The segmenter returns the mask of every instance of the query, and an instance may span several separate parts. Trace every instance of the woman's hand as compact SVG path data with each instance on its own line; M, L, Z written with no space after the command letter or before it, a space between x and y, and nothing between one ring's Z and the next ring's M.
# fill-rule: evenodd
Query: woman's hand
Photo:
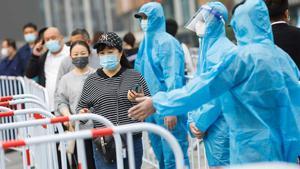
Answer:
M145 96L143 91L140 93L138 93L132 90L128 90L128 95L127 93L128 100L132 102L136 102L136 98L144 97Z

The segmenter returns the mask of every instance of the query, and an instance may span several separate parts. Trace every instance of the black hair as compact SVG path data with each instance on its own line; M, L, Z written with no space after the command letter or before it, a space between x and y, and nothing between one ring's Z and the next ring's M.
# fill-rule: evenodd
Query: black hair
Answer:
M135 37L133 33L130 32L128 33L123 37L123 41L130 45L132 47L134 47L136 41Z
M43 27L45 28L41 28L38 33L38 36L35 42L36 43L42 40L43 40L44 36L44 32L49 28L47 27Z
M90 36L87 30L86 29L82 29L78 28L74 30L73 30L71 34L71 36L80 35L82 35L86 40L90 40Z
M178 25L176 21L173 19L167 19L166 22L166 32L170 34L175 37L177 33L178 29Z
M33 28L36 32L37 30L37 26L34 24L30 22L30 23L25 24L23 27L23 31L27 28Z
M72 50L76 45L80 45L83 46L87 49L89 54L91 54L91 51L89 46L87 42L83 41L79 40L81 41L76 41L70 45L70 54Z
M288 0L265 0L265 2L268 8L269 12L269 13L271 20L277 20L281 19L285 12L288 8L289 2L288 4Z
M133 68L132 66L127 59L125 55L124 51L117 48L105 45L99 45L97 49L97 53L98 53L103 50L107 47L113 49L113 48L118 49L119 52L122 52L122 57L121 55L120 63L122 67L130 69Z
M8 46L14 48L16 50L17 50L16 41L12 39L8 38L7 38L3 40L3 42L7 42Z

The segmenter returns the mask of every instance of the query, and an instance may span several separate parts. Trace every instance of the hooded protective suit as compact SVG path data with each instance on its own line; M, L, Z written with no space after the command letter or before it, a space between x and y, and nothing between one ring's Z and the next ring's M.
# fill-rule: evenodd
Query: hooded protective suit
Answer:
M165 19L162 6L158 3L154 2L150 2L142 6L138 13L143 13L147 16L148 22L147 28L145 32L145 36L139 48L138 56L135 61L135 69L139 71L142 74L146 81L151 94L153 95L160 91L170 91L174 89L182 87L185 83L184 70L184 55L180 43L173 37L165 31ZM161 169L171 169L175 168L175 161L173 153L168 145L166 141L155 135L150 134L150 140ZM185 163L188 167L189 163L187 153L188 145L186 124L187 122L187 113L177 116L177 125L170 131L177 139L183 151L185 159ZM164 122L164 117L153 115L145 121L157 124L165 127Z
M212 69L191 81L190 83L181 89L174 90L168 93L164 92L160 92L153 96L153 104L159 114L164 115L174 115L192 110L218 97L227 92L232 93L222 101L222 108L224 116L229 125L230 131L230 163L232 164L267 161L281 161L296 162L297 157L300 153L300 101L299 71L288 55L274 45L270 22L267 8L263 0L247 0L243 5L239 6L233 16L231 24L234 30L239 46L237 50L225 56L223 61L212 67Z
M231 95L228 91L227 93L211 102L206 104L196 111L189 113L189 123L194 122L199 130L207 134L203 137L206 150L206 154L209 166L222 166L229 165L229 129L224 117L220 98L222 97L226 100L226 95ZM218 2L211 2L207 4L214 11L205 11L202 13L209 13L204 16L206 30L204 36L200 38L200 53L198 65L197 76L204 72L209 71L210 68L221 62L227 54L226 53L230 52L236 49L235 45L231 41L226 38L226 34L224 22L228 20L228 12L226 8L222 3ZM222 16L223 20L216 17L216 13ZM201 8L200 8L200 10L206 10Z

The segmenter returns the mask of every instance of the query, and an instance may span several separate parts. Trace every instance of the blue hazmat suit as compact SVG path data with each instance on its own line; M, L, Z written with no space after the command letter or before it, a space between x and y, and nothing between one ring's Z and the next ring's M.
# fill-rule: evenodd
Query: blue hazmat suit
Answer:
M160 92L152 97L154 106L159 114L164 116L177 115L195 109L227 92L232 94L222 101L222 108L224 116L229 126L230 132L230 164L236 164L266 161L279 161L296 162L300 151L300 100L299 71L288 55L274 45L272 31L267 8L263 0L247 0L244 4L238 7L235 12L232 19L231 24L235 33L238 44L238 49L224 57L224 60L215 66L209 71L195 78L183 88L174 90L170 92Z
M148 24L144 39L143 40L140 45L137 57L135 61L135 69L141 73L145 79L151 94L153 95L160 91L170 91L174 89L179 88L185 85L184 68L184 55L180 43L173 37L165 31L165 19L162 6L158 3L154 2L150 2L142 6L139 12L147 15L148 20ZM160 169L175 169L175 160L174 155L167 142L160 137L153 134L149 135L154 152L159 163ZM189 162L187 153L188 145L188 137L186 125L187 121L187 114L186 113L177 116L177 124L174 129L170 130L170 131L177 139L183 151L185 160L185 165L189 167ZM164 124L164 117L156 115L154 115L145 120L148 122L157 124L161 126L166 127Z
M226 95L231 95L228 91L227 93L205 105L196 111L192 111L189 115L188 123L195 123L196 127L202 132L207 132L203 139L204 139L205 150L209 166L222 166L229 165L230 161L229 152L229 128L224 117L222 107L222 102L221 98L226 99ZM200 51L197 73L198 77L202 73L207 71L214 66L221 62L227 54L236 49L235 45L226 37L226 32L224 22L228 20L228 12L225 6L220 2L211 2L207 4L207 5L222 16L224 20L223 21L214 16L206 16L206 18L213 18L206 22L206 30L204 36L200 38ZM212 13L209 15L213 15Z

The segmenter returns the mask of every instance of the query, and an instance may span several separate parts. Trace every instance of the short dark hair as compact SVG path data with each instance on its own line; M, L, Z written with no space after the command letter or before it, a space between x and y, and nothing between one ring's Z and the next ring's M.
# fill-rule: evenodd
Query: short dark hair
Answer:
M70 47L70 54L72 50L76 45L80 45L83 46L87 49L89 54L91 54L91 51L89 46L87 42L83 41L77 41L73 43L72 43Z
M177 33L178 29L178 25L176 21L173 19L167 19L166 22L166 32L170 34L175 37Z
M37 30L38 29L36 25L30 22L26 24L23 26L23 31L27 28L33 28L36 32Z
M3 40L3 42L7 42L8 46L11 47L12 47L16 50L17 50L16 41L12 39L8 38L7 38Z
M125 35L123 38L123 41L130 45L132 47L134 47L136 40L136 39L133 33L129 32L126 34Z
M78 28L76 29L73 31L72 30L71 36L80 35L82 35L86 40L90 40L90 36L87 30L83 28L83 29Z
M265 0L265 2L268 8L269 12L269 13L271 20L274 20L281 19L281 18L284 14L286 10L287 10L289 5L288 0Z

